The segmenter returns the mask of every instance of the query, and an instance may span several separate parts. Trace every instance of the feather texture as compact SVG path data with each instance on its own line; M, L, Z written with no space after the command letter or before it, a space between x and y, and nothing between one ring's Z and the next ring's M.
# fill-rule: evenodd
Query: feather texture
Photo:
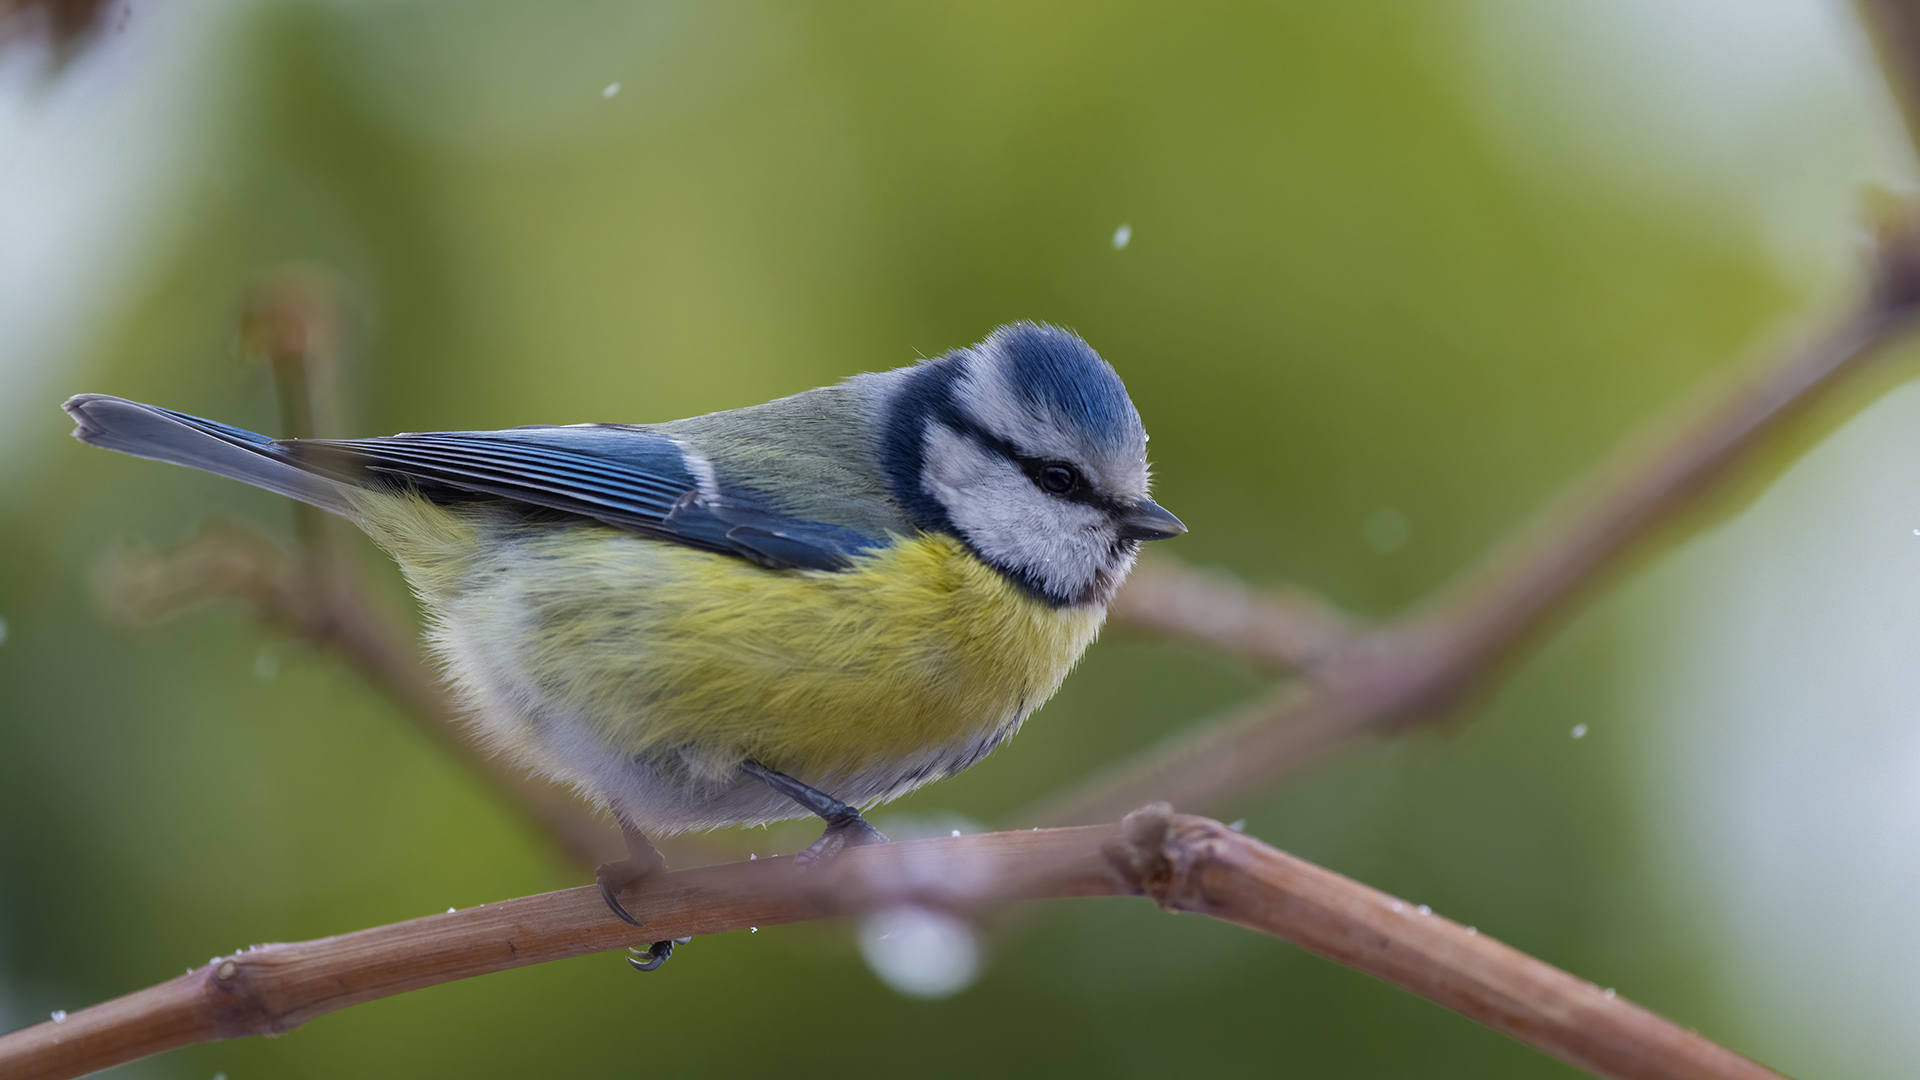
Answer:
M965 768L1013 733L1028 714L1051 695L1101 626L1103 608L1058 608L1034 600L951 538L929 533L860 555L846 572L769 571L744 562L591 523L526 525L492 507L440 507L420 498L363 497L362 517L374 538L396 556L436 619L433 647L464 691L483 742L551 778L572 783L609 801L644 830L666 832L804 816L805 811L738 772L738 761L749 756L853 803L890 798Z
M362 482L368 477L388 477L432 493L450 489L578 515L635 532L715 552L739 556L769 568L846 569L858 552L878 546L880 541L845 527L783 515L749 486L735 484L703 491L699 457L677 440L636 426L581 425L566 427L530 427L504 431L413 434L362 440L304 440L279 443L316 471Z

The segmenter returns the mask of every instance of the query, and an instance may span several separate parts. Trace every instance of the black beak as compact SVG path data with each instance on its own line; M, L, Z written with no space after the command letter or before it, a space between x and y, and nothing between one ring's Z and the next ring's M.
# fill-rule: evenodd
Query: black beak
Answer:
M1185 533L1189 530L1179 519L1149 499L1142 499L1117 518L1117 533L1120 538L1147 541L1171 538Z

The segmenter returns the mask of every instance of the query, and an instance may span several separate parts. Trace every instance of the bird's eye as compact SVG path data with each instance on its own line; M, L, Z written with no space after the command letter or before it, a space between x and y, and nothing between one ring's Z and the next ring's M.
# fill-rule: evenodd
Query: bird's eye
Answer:
M1058 495L1065 495L1080 484L1080 475L1070 466L1056 463L1047 465L1041 468L1036 475L1036 482L1047 492Z

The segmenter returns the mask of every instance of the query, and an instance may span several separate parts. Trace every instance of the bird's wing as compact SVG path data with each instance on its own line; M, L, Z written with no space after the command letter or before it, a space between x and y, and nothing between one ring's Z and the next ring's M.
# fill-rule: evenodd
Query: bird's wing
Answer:
M885 543L856 530L781 513L773 500L745 485L720 485L702 459L692 458L679 440L644 429L615 424L518 428L500 431L409 434L360 440L290 440L279 443L310 469L345 480L400 479L432 498L454 492L491 496L587 517L644 535L745 558L771 568L841 570L852 566L852 556Z

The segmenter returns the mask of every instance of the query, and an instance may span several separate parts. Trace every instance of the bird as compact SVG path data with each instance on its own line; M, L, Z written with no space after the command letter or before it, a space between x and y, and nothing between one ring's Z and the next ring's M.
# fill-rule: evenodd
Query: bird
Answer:
M1093 640L1142 543L1184 534L1187 526L1151 498L1146 430L1118 374L1079 335L1046 323L1016 322L939 356L756 405L661 423L545 425L351 439L282 439L105 394L78 394L64 404L81 443L221 474L347 517L396 560L423 610L427 641L479 746L529 772L573 788L614 816L628 853L595 873L611 912L639 926L617 897L624 886L666 868L650 837L816 815L826 822L821 838L796 856L803 868L824 865L846 846L886 841L860 812L974 765L1009 738L1053 694ZM660 942L630 960L643 972L664 964L676 942Z

